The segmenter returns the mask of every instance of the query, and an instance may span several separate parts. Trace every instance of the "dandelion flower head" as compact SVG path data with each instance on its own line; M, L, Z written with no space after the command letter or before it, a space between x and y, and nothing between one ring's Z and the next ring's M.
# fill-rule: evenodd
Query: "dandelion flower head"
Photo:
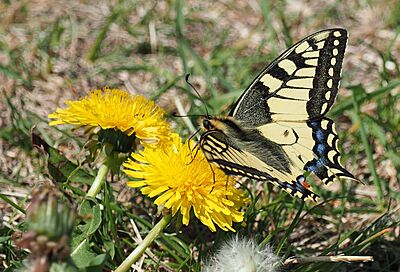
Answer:
M184 225L189 225L190 213L192 209L195 216L212 231L216 231L216 225L226 231L235 231L232 226L232 222L239 222L243 221L243 214L240 210L244 205L247 200L244 196L242 191L235 187L235 183L233 179L228 177L220 169L214 168L215 180L210 166L205 158L203 153L199 151L195 156L187 143L182 143L181 138L177 134L173 134L171 142L169 146L166 145L162 148L155 149L147 148L137 154L133 153L128 161L124 163L124 172L130 176L140 181L129 181L128 186L136 188L141 187L141 192L150 197L157 197L154 204L170 209L174 216L179 210L182 215L182 221Z
M170 129L169 125L164 119L164 112L152 101L140 95L131 95L123 90L105 88L104 90L93 90L85 97L77 101L66 101L67 108L63 109L58 108L55 112L48 115L49 118L54 119L48 124L52 125L69 124L80 126L99 127L103 130L112 129L123 132L129 136L134 135L141 140L142 143L149 144L159 144L157 143L168 141L170 136Z

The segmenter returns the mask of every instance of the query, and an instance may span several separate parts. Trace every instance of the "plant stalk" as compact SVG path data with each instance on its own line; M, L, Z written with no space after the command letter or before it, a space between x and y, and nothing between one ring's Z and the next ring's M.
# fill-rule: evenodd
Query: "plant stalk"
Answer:
M145 238L135 249L120 265L114 272L123 272L128 271L135 262L142 256L145 251L150 245L159 235L163 229L167 226L171 219L171 215L167 214L160 220L148 234Z
M108 162L105 162L100 168L94 181L89 190L87 194L87 197L96 197L96 196L99 192L106 179L107 175L109 171L109 166Z

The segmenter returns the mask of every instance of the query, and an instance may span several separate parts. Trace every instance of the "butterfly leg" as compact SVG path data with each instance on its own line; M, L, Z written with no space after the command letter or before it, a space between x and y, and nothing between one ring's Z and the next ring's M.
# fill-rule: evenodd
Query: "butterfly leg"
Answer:
M209 164L211 170L213 175L213 186L209 193L213 193L212 192L214 188L214 186L216 182L216 178L215 173L213 169L211 164Z
M190 147L190 141L188 141L188 143L189 147L188 147L191 152L191 161L186 165L190 165L193 162L197 155L199 151L200 147L198 143L197 142L192 150ZM196 150L194 155L193 157L192 153L195 149Z
M201 130L201 128L197 129L190 137L189 140L192 140Z
M196 147L198 145L197 142L192 150L190 145L191 141L196 134L197 134L199 130L198 130L192 135L191 135L187 142L188 146L188 149L191 151L193 151Z

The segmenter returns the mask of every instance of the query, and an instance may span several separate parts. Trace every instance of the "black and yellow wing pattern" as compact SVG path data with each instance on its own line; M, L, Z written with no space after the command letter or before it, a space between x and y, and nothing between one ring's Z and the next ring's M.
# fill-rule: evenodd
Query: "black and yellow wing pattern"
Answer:
M325 117L335 100L338 90L342 65L347 39L346 29L337 28L324 30L313 34L300 41L288 49L263 70L239 98L228 117L218 118L205 117L202 124L206 131L201 137L200 145L209 162L215 163L229 175L237 175L274 183L293 195L305 199L310 198L316 200L318 196L313 192L303 176L307 172L313 173L327 185L339 177L355 179L340 163L340 154L338 150L338 140L333 121Z

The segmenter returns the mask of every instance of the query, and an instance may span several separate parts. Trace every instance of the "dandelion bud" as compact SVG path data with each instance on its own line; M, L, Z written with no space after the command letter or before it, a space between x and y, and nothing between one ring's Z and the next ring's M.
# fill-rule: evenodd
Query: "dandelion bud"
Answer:
M60 192L53 187L45 185L34 190L31 203L27 210L26 219L28 230L21 238L16 241L17 246L28 249L31 252L29 257L30 261L28 271L54 271L61 267L63 271L77 271L75 266L69 262L70 254L69 242L73 229L75 218L75 211L61 199Z

